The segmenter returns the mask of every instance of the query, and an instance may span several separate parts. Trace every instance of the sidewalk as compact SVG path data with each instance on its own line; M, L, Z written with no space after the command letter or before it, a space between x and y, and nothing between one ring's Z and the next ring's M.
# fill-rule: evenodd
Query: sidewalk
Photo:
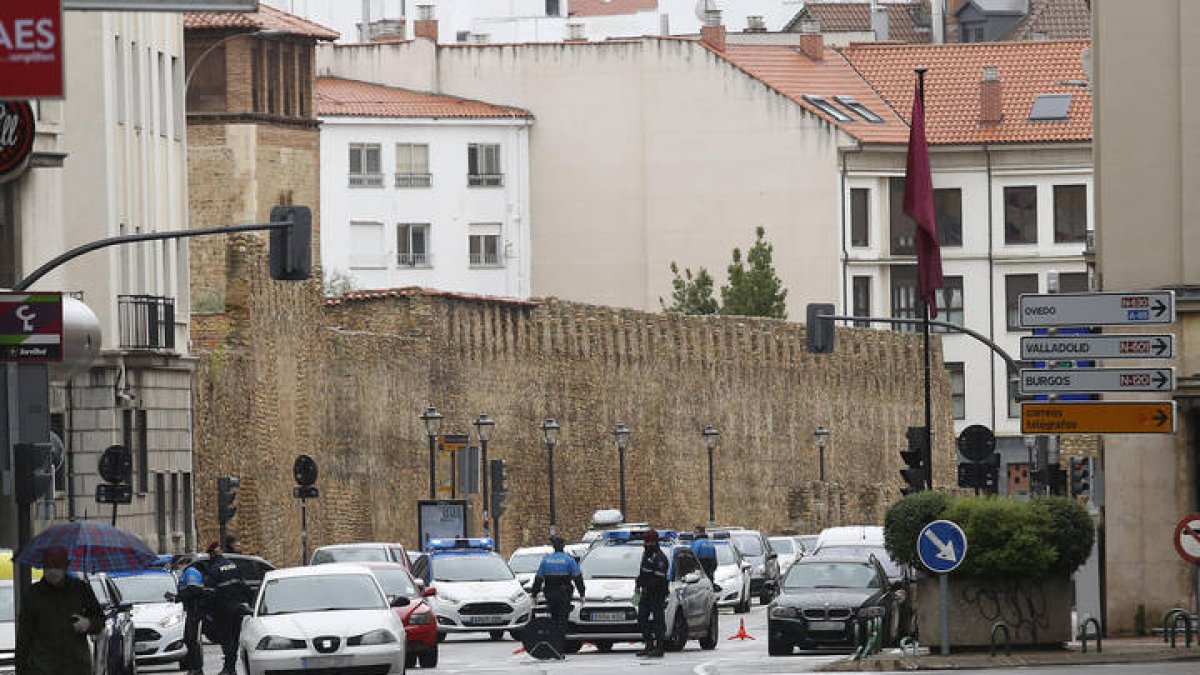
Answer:
M919 656L901 655L899 650L888 650L859 661L849 658L828 664L818 670L844 672L872 671L943 670L1001 668L1040 666L1129 663L1183 660L1200 660L1200 649L1194 641L1191 648L1185 647L1183 637L1179 636L1174 649L1160 637L1116 638L1103 640L1101 652L1097 652L1095 642L1089 642L1087 653L1083 653L1081 644L1075 641L1062 650L1014 650L1010 657L1000 647L993 658L988 650L952 652L948 657L927 654L927 646L923 646Z

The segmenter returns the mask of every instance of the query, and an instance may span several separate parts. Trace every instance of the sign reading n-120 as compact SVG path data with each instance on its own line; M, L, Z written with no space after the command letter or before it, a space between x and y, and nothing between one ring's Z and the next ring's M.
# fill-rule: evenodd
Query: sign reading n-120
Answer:
M1107 335L1023 336L1020 341L1022 360L1101 359L1120 359L1173 358L1175 353L1175 340L1173 334L1113 334Z
M1019 319L1021 327L1170 324L1174 322L1175 316L1174 291L1151 291L1146 292L1116 293L1038 294L1024 294L1019 297Z
M1025 394L1039 394L1061 392L1168 392L1174 390L1174 368L1085 368L1081 369L1020 369L1020 391Z

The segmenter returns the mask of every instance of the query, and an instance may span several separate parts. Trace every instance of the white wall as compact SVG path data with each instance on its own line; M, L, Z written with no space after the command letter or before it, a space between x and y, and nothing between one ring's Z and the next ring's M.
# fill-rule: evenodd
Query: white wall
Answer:
M322 117L321 146L321 243L326 281L345 274L356 289L376 289L417 285L451 291L511 297L530 297L528 126L524 120L421 120L345 117ZM428 143L431 188L395 188L396 143ZM499 143L504 179L503 187L467 187L467 147L469 143ZM349 143L380 143L384 176L383 188L349 187ZM468 253L468 235L470 223L501 223L502 268L470 267ZM428 268L397 265L397 223L429 223L432 264ZM381 245L373 251L354 250L350 236L350 222L381 222Z

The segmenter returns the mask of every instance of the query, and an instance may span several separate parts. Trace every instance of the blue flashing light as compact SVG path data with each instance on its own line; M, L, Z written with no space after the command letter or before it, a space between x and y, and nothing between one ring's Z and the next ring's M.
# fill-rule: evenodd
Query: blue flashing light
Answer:
M644 539L644 535L649 530L639 529L616 529L603 532L604 541L608 543L625 543L640 542ZM681 537L675 530L660 529L656 531L658 532L660 542L665 542L677 540Z
M716 531L712 532L707 532L705 537L715 542L721 540L730 540L730 533L727 531ZM684 542L691 542L696 540L696 534L690 532L678 533L678 540Z
M494 541L489 537L477 537L473 538L450 538L430 539L425 546L427 551L436 553L453 551L466 552L491 552L494 548Z

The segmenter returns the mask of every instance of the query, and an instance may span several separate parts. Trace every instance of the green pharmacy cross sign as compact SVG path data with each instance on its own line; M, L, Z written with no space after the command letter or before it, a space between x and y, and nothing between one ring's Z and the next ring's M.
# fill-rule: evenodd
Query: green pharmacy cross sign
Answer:
M63 314L61 293L1 293L0 298L0 362L19 363L44 363L61 361L63 356Z

